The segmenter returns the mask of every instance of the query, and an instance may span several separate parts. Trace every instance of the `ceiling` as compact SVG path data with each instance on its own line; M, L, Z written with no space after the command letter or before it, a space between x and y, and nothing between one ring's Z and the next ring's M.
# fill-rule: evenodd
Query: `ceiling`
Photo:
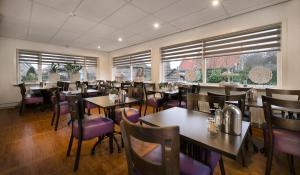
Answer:
M221 5L215 6L212 5L212 0L0 0L0 36L27 40L65 46L87 49L106 51L111 51L147 41L216 21L286 1L288 0L219 0ZM153 24L158 22L161 26L157 29L154 29ZM118 37L122 37L123 41L118 41ZM97 48L100 44L101 48Z

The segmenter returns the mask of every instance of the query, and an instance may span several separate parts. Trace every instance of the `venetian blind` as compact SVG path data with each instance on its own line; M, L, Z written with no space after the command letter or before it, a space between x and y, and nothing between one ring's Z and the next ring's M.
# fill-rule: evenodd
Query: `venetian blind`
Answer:
M55 63L57 63L61 65L68 64L68 63L75 64L73 63L79 64L83 66L85 65L88 66L97 66L97 58L95 57L90 57L71 55L61 54L45 52L36 51L24 50L18 50L18 54L19 62L34 63L38 64L40 62L44 65Z
M198 59L202 58L203 50L203 45L202 40L198 40L196 41L188 42L174 45L161 48L161 52L162 60L163 62L174 61L178 61L188 59Z
M219 36L206 39L203 40L204 44L204 58L212 57L230 55L240 54L253 53L269 51L280 51L281 28L281 24L275 24L266 26L243 31Z
M151 54L150 50L146 50L148 51L144 51L127 55L116 57L113 58L113 65L114 67L121 66L128 66L132 64L147 64L151 63Z

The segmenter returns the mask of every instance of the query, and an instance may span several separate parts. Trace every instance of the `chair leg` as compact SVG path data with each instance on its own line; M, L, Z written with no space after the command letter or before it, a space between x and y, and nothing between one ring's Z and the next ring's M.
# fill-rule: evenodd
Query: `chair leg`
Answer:
M53 126L55 118L55 112L53 112L53 115L51 121L51 126Z
M22 115L24 104L24 102L22 101L20 106L19 115Z
M88 115L91 115L90 109L88 107Z
M293 155L287 155L288 157L289 166L290 172L291 175L295 175L296 174L294 164L294 159Z
M70 140L68 146L67 152L67 156L70 156L71 149L72 149L73 140L73 136L71 133Z
M115 134L111 133L109 135L109 145L110 153L113 153L113 141L114 135Z
M116 138L113 136L113 140L114 140L117 146L118 152L119 154L121 152L119 144Z
M270 175L271 173L272 162L273 150L273 146L271 146L266 150L268 151L267 155L268 155L267 159L266 168L265 175Z
M122 135L121 136L121 147L124 148L124 143Z
M80 139L79 138L78 143L77 149L75 162L73 170L74 172L78 169L80 157L81 148L82 140Z
M98 110L99 114L101 114L101 109L99 107Z
M221 175L225 175L224 162L223 164L222 154L219 161L220 172L221 170Z
M146 115L147 109L147 105L148 107L147 102L145 106L144 116Z
M103 139L102 137L98 137L98 140L94 145L91 151L91 154L94 155L96 150L97 145L101 143Z
M57 114L55 126L55 130L56 132L58 127L60 116L60 114Z

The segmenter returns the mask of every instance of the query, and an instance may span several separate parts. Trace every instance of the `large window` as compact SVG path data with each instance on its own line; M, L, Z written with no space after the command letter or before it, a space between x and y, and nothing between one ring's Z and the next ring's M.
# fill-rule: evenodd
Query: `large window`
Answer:
M24 50L17 50L18 68L19 72L18 77L18 82L35 83L42 81L46 82L59 81L57 80L64 81L87 80L96 80L97 64L97 58L91 57L77 56L43 52Z
M280 50L281 24L275 24L257 28L210 38L174 45L161 48L163 76L163 81L180 81L193 82L216 83L226 82L254 85L277 85L277 61Z
M113 58L115 80L120 81L132 80L137 81L150 81L151 79L151 55L150 50L146 51L145 51L132 54Z

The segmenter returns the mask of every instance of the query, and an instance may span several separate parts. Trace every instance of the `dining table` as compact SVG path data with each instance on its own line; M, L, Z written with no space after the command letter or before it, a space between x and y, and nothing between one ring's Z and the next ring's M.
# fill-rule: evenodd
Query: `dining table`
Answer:
M80 90L72 90L70 91L63 91L61 92L65 95L77 95L85 93ZM97 93L100 91L93 89L87 89L86 93L89 94L93 93Z
M237 159L239 155L243 150L242 148L249 131L250 123L248 122L242 121L241 135L231 135L220 131L216 134L211 133L208 129L208 120L211 115L206 113L190 110L183 108L175 107L156 113L145 116L140 118L140 122L151 126L160 127L175 126L179 126L180 138L189 142L219 153L223 155L233 159Z
M106 117L107 117L111 119L116 123L115 116L115 111L116 107L121 107L127 105L131 105L140 102L138 99L133 98L129 97L125 97L125 99L123 100L113 100L108 96L96 96L98 97L94 97L84 98L84 100L93 104L99 107L104 109ZM120 152L121 151L118 142L116 142L117 144L118 152Z
M43 95L44 101L44 107L47 108L50 106L51 106L51 100L52 92L51 92L52 90L58 88L55 86L32 86L28 88L32 91L32 92L37 93L37 92L41 94L42 97Z

